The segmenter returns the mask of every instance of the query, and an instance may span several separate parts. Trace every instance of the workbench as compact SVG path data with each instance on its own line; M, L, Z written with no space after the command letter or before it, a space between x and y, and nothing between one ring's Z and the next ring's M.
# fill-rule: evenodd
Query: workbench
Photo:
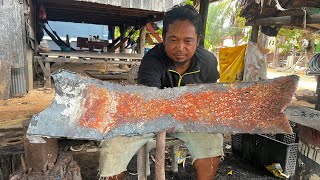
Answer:
M55 51L51 51L53 52L45 53L40 53L40 55L34 57L35 59L39 64L44 74L45 83L45 87L51 87L51 71L50 69L51 63L78 63L89 64L102 63L108 64L131 65L140 65L140 62L143 56L142 54L137 54L115 53L109 53L87 52L82 51L78 52L69 52Z

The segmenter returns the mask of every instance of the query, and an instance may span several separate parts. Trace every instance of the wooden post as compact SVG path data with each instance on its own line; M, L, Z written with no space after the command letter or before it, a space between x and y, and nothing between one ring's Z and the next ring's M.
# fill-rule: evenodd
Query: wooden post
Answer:
M252 30L250 40L251 41L255 43L259 42L258 41L259 26L252 26Z
M109 25L108 26L108 39L111 39L113 43L114 38L115 40L114 34L115 30L115 26Z
M126 36L126 31L127 29L125 25L121 25L120 27L119 25L120 31L120 38L121 40L125 38ZM120 45L120 52L119 50L120 54L126 45L125 43L124 43Z
M10 98L10 94L11 78L11 64L3 59L1 57L1 53L0 55L0 99L8 99Z
M206 25L208 12L209 0L200 0L200 12L199 12L201 17L201 21L200 32L202 36L200 40L199 46L204 47L205 34L206 30Z
M142 55L144 55L145 44L146 34L146 26L143 26L140 32L139 39L139 51L138 53Z
M50 88L51 86L51 75L50 66L50 62L45 62L45 68L46 70L45 79L46 77L45 82L45 87Z
M148 155L147 146L146 143L143 147L142 146L138 152L137 157L137 168L138 176L138 180L146 180L147 178L147 171L146 166Z
M178 172L178 152L180 144L175 144L171 147L172 163L172 172Z
M162 131L157 133L156 144L156 154L155 171L155 179L158 180L165 180L165 146L166 134L166 130L164 130Z
M33 73L34 75L33 70L34 52L30 47L28 44L26 50L27 67L28 71L27 75L28 85L28 91L32 90L33 88Z
M120 37L121 41L120 41L121 45L120 45L119 49L119 53L125 53L124 50L125 52L126 43L121 43L122 42L123 42L122 40L126 37L126 33L127 27L125 25L121 25L120 27L119 25L120 31ZM126 65L120 64L119 63L119 68L122 69L124 69ZM122 60L127 60L125 59L119 59Z
M44 138L42 139L46 141L43 143L30 143L28 138L27 140L26 135L26 134L28 126L29 126L30 120L26 120L28 121L23 122L24 132L24 141L25 159L27 170L32 169L32 171L37 172L44 172L53 168L55 163L57 159L58 149L58 140L55 138Z

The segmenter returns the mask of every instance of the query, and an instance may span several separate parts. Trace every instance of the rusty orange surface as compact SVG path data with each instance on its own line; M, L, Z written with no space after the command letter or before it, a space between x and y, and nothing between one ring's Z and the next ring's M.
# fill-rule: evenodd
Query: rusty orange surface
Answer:
M297 83L293 78L285 78L276 80L271 83L259 83L246 87L239 87L235 84L225 85L228 91L208 90L201 92L187 92L171 99L157 98L149 98L145 97L139 93L129 93L109 91L103 88L95 86L89 86L84 99L83 111L80 118L80 125L83 126L97 129L101 133L107 132L125 123L133 123L150 122L165 116L171 116L177 123L181 122L185 122L189 123L196 122L202 123L208 126L214 126L221 125L246 132L250 132L253 128L268 129L280 129L284 132L291 133L292 131L287 119L283 111L290 102Z

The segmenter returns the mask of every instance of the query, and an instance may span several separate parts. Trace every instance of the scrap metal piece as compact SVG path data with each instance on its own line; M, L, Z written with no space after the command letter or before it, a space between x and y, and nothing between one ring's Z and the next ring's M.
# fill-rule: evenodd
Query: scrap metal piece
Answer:
M160 89L153 87L114 84L87 77L84 77L68 71L61 71L53 75L56 88L56 96L51 106L33 117L27 133L31 135L37 135L53 137L66 137L76 139L89 139L102 140L121 135L134 135L158 132L165 129L169 132L201 132L224 133L292 133L287 117L283 112L291 100L298 83L299 77L294 75L256 82L202 84L174 88Z

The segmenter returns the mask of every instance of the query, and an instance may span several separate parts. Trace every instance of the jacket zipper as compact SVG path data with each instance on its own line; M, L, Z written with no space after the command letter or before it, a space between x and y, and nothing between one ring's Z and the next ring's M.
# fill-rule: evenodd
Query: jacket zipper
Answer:
M170 69L167 71L177 73L179 75L178 86L176 87L180 87L181 85L182 78L186 75L194 74L200 72L200 70L195 71L191 72L188 72L182 75L180 75L180 73L174 70L170 70Z

